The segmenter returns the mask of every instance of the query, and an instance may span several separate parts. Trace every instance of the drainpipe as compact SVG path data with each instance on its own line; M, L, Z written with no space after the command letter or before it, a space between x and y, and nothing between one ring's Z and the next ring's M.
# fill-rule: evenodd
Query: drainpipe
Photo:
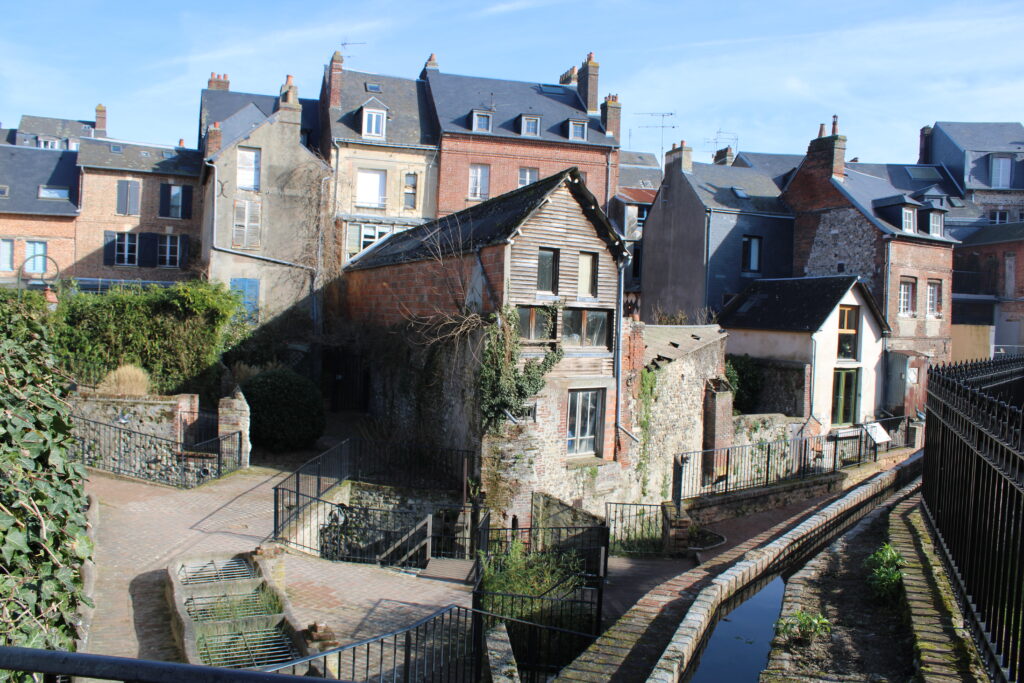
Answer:
M704 308L711 308L709 301L710 287L710 228L713 211L710 209L705 209L705 243L704 266L705 275L704 280L704 285L705 289L704 296Z
M817 420L814 415L815 396L814 391L816 368L816 353L817 341L814 333L812 333L811 338L812 353L811 358L811 371L809 387L810 404L809 407L809 419Z
M884 236L885 253L883 277L883 314L887 324L890 320L889 288L890 284L891 250L892 242L890 236ZM889 336L883 336L883 389L883 401L887 403L890 399L890 345Z
M621 423L621 397L622 375L622 357L621 347L624 339L625 319L623 313L624 285L624 272L629 259L624 257L618 266L617 299L617 317L620 322L614 351L614 369L616 393L615 416L615 423L616 429L624 433L635 442L639 443L640 439L628 431Z
M611 167L611 158L614 148L610 148L606 158L606 183L604 204L606 211L609 206L610 198L610 189Z

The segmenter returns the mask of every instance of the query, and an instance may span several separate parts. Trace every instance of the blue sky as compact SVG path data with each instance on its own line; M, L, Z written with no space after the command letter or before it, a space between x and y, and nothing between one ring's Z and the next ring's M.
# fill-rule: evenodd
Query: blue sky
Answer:
M129 140L195 145L199 94L211 71L230 74L232 90L276 94L286 74L293 74L303 97L317 96L323 67L335 49L344 51L347 68L414 78L432 51L444 72L550 83L592 50L600 64L600 93L618 93L623 106L623 144L629 148L657 152L664 143L686 139L699 162L709 160L717 138L723 146L738 137L740 150L801 153L821 123L838 113L842 132L848 136L848 156L873 161L915 162L919 127L937 120L1021 121L1024 110L1024 51L1019 49L1019 32L1024 23L1024 3L864 0L842 3L800 1L704 3L685 1L603 0L575 3L563 0L373 1L204 3L179 0L173 3L17 3L5 8L5 31L0 36L0 126L15 127L21 113L92 120L96 103L107 105L110 135ZM650 128L662 120L640 112L674 112L669 130Z

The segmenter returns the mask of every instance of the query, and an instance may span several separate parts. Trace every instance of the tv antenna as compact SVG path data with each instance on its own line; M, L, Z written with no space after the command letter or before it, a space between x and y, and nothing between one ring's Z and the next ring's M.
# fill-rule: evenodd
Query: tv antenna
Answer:
M738 151L738 134L717 129L714 138L704 138L704 144L713 146L709 151L713 156L718 150L730 145L734 152Z
M366 42L353 42L343 41L339 44L343 51L349 46L358 45L366 45ZM347 58L352 55L343 53L343 56Z
M664 129L675 128L679 127L676 125L666 123L667 118L675 116L675 112L642 112L636 114L639 115L652 116L661 118L661 123L658 125L651 125L639 126L642 128L657 128L661 129L661 138L660 159L664 159L664 150L665 146L664 141Z

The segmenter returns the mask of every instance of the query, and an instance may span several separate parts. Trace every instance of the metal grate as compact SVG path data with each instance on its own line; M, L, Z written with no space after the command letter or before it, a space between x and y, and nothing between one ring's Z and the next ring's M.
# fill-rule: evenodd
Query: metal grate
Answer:
M189 597L185 602L186 611L193 621L200 622L227 620L274 614L279 611L270 595L263 591L258 590L247 594L239 594L201 597L202 596Z
M183 585L188 585L256 578L255 568L242 558L232 558L227 560L213 560L205 562L196 562L183 564L179 570L179 574Z
M287 637L279 629L267 629L241 633L233 633L218 635L201 636L197 638L197 647L201 660L207 665L230 668L256 668L285 662L298 658L298 654Z

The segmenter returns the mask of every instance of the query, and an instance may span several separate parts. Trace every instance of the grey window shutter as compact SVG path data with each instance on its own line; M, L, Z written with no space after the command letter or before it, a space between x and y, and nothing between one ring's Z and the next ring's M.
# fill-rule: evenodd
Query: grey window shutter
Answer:
M123 180L117 180L117 199L116 212L120 215L127 215L129 212L129 181Z
M140 215L140 181L128 181L128 213L131 215Z
M193 190L192 186L186 185L182 187L182 200L181 219L190 219L192 215L192 204Z
M115 260L116 238L116 233L112 231L104 231L103 254L103 264L109 266L114 265Z
M154 233L139 233L138 258L138 265L141 267L152 268L157 266L158 260L158 235Z
M189 235L182 235L179 239L179 268L183 269L187 267L189 254Z
M160 185L159 206L159 217L170 217L169 213L170 201L170 184L165 183Z

